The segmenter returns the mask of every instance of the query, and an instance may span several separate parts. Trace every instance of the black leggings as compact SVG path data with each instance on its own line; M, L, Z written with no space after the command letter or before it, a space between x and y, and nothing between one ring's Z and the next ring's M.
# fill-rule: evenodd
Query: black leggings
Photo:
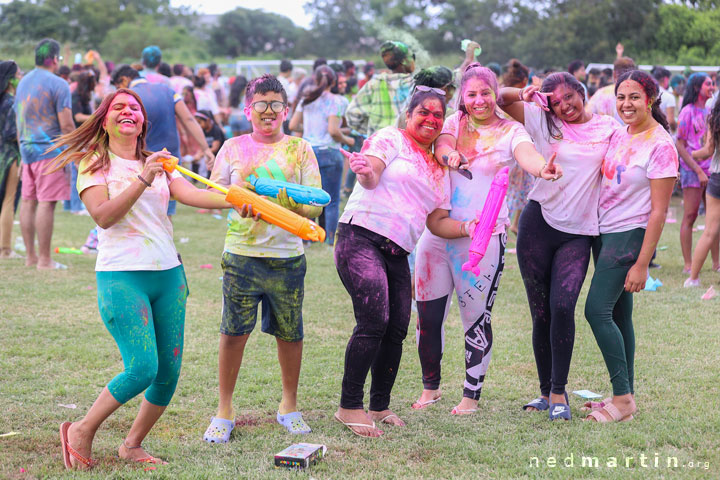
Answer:
M542 396L561 394L565 391L574 343L575 329L574 315L576 303L587 272L593 237L561 232L548 225L543 218L540 204L531 200L520 215L517 249L519 266L526 290L533 323L532 341Z
M372 370L372 381L370 391L370 410L383 411L389 407L390 396L402 355L402 344L407 334L411 305L411 280L407 258L408 253L389 239L359 226L339 223L334 253L337 270L341 280L352 300L356 324L346 349L340 406L346 409L363 409L364 384L368 373Z

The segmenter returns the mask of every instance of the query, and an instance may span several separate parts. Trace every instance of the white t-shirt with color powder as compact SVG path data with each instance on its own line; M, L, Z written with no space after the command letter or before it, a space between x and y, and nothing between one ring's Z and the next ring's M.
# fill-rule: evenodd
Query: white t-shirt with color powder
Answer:
M611 139L609 148L603 162L601 188L598 211L600 233L612 233L623 232L638 228L646 228L651 209L650 179L676 178L678 174L678 155L673 139L660 125L649 130L633 135L627 132L627 127L616 130Z
M676 101L674 95L668 90L660 87L660 99L661 97L660 110L667 116L667 108L671 107L676 108ZM677 109L675 114L677 115Z
M430 154L425 152L404 132L395 127L385 127L374 134L363 144L362 154L379 158L386 165L377 186L371 190L366 189L358 182L355 186L339 222L361 226L391 240L408 252L412 251L423 231L428 214L438 208L450 210L450 182L447 169L439 165Z
M167 209L170 198L169 184L181 174L175 171L171 174L166 173L155 177L150 188L146 188L124 217L106 230L98 226L98 252L95 271L120 271L167 270L180 265L173 239L173 226L167 215ZM94 160L84 159L78 167L77 189L79 194L91 186L107 186L109 200L117 197L133 183L138 182L138 175L142 172L144 164L140 161L124 159L110 153L109 170L100 169L92 173L83 173Z
M312 187L321 188L321 178L315 154L308 142L298 137L286 135L276 143L267 144L255 141L250 134L231 138L226 141L218 152L211 175L211 181L223 186L241 185L249 175L253 175ZM225 243L225 251L237 255L252 257L281 258L292 258L302 255L304 251L301 238L275 225L262 220L256 222L251 218L243 218L232 208L227 215L228 227ZM267 198L271 201L277 203L277 198Z
M307 105L298 104L297 111L303 112L303 138L309 142L312 147L329 147L339 149L341 147L340 143L334 140L330 134L328 128L328 120L330 116L337 116L342 120L348 105L341 96L333 94L329 91L325 91L314 101Z
M450 217L461 222L475 218L477 211L482 210L493 180L498 171L505 166L511 167L515 165L514 150L523 142L532 143L532 139L521 123L503 118L499 118L492 125L475 127L470 124L468 115L458 111L446 119L442 133L452 135L457 141L456 150L466 156L469 162L469 170L473 175L473 179L469 180L453 169L449 169L451 192L451 204ZM503 233L509 223L507 203L504 199L493 233Z
M553 153L557 153L555 162L562 167L563 177L553 182L536 179L528 197L541 205L544 220L553 228L566 233L595 236L599 234L597 209L599 194L601 165L609 146L610 138L618 125L612 117L594 114L588 122L580 124L570 124L554 119L562 134L562 140L557 140L550 137L544 110L534 104L524 103L525 127L533 139L537 149L548 161Z

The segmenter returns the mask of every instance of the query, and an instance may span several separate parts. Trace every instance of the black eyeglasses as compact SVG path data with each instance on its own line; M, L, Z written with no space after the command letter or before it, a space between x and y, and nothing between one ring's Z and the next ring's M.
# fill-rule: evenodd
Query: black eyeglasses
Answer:
M273 113L280 113L286 108L286 104L280 101L274 101L270 102L264 101L258 101L249 105L258 113L264 113L270 108Z
M416 85L415 88L416 91L425 92L432 92L437 94L441 96L445 96L446 92L444 90L437 88L421 85Z

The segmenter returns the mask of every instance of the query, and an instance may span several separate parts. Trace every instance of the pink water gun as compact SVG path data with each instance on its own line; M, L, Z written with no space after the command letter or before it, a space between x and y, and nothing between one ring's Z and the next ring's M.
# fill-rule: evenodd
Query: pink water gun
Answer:
M462 265L462 271L466 271L471 270L475 276L480 276L480 270L477 266L485 254L496 223L501 208L503 204L508 187L509 167L503 167L495 176L493 180L482 210L477 212L477 223L469 250L469 260Z

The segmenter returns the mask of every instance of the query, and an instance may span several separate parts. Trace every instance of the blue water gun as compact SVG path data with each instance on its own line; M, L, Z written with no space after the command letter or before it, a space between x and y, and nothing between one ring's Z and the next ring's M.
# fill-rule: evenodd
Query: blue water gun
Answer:
M259 178L254 175L250 175L246 180L251 184L258 195L266 196L276 198L280 189L285 189L289 197L293 199L296 203L322 207L326 206L330 203L331 199L330 195L322 189L298 184L266 178Z

